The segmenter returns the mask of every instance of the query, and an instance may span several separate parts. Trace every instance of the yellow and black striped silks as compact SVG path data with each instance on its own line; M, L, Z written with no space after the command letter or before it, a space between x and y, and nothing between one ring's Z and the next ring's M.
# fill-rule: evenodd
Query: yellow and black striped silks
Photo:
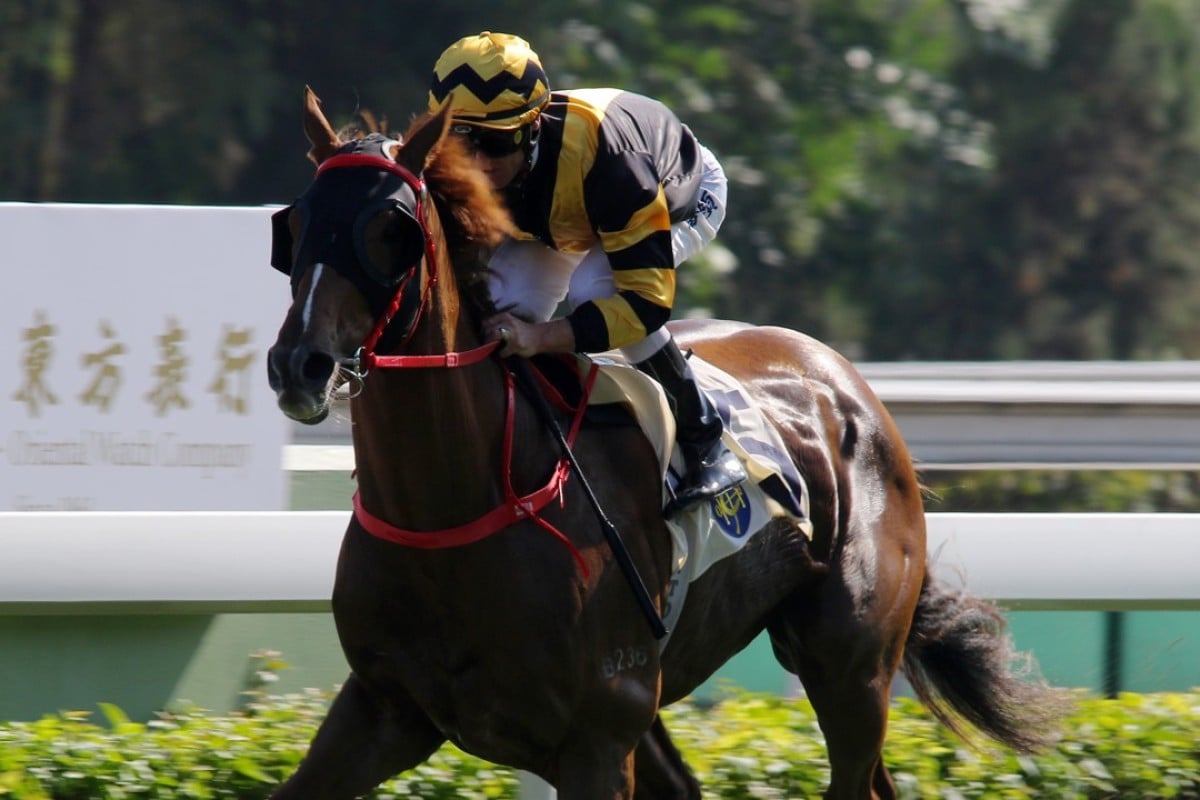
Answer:
M553 93L543 112L536 162L511 199L515 220L522 231L561 251L583 253L598 243L607 255L613 270L616 296L585 302L569 316L579 352L595 352L634 343L667 321L675 298L675 272L670 227L694 215L703 168L699 147L692 133L666 106L650 98L614 89L585 89Z

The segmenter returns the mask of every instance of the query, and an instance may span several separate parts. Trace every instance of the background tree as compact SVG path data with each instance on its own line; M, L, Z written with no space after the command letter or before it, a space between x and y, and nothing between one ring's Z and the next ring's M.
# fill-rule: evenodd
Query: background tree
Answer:
M336 125L362 107L387 114L401 130L424 105L429 72L440 51L458 37L486 29L515 31L533 42L557 87L617 85L666 100L721 158L731 179L731 211L718 243L681 273L682 306L694 312L799 327L862 359L1149 358L1200 357L1200 230L1195 192L1200 155L1200 7L1190 0L748 0L732 5L714 0L453 1L373 0L351 7L308 0L212 0L7 0L0 10L0 200L254 204L287 202L311 177L299 124L300 89L311 83Z
M1197 5L1169 0L1072 1L1058 4L1048 43L1035 36L1021 40L997 25L982 24L971 3L957 2L956 48L945 69L965 113L988 133L980 169L958 169L933 161L924 177L912 174L915 203L905 203L900 233L884 251L897 259L907 280L897 286L911 291L902 306L920 311L909 340L879 338L903 323L893 309L876 305L868 331L868 352L887 358L932 352L948 358L1155 358L1196 355L1198 264L1195 257L1198 206L1192 190L1200 176L1198 143ZM872 303L885 295L890 269L884 262L868 296Z

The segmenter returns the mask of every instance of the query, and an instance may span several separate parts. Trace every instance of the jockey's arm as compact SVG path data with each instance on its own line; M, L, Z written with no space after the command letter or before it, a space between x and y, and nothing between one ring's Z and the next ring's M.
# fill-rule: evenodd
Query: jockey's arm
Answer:
M598 352L634 344L659 328L669 319L675 298L676 281L671 234L671 219L666 195L650 164L640 159L628 159L615 180L602 191L592 187L606 202L594 201L588 210L597 227L600 245L608 257L615 292L611 297L595 298L578 306L567 318L572 323L577 351Z

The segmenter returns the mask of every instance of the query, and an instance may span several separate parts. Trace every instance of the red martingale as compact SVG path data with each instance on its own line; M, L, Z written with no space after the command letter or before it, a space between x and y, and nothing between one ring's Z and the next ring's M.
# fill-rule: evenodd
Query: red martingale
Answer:
M533 521L567 546L585 579L591 575L580 553L564 534L538 514L556 497L563 503L562 489L570 473L569 463L565 457L559 460L548 481L542 488L523 496L517 495L511 483L514 431L515 392L513 376L506 366L505 373L507 407L504 432L502 477L505 493L505 502L479 518L463 525L435 531L414 531L399 528L365 511L357 491L354 496L354 510L357 521L368 533L391 542L413 547L435 549L454 547L478 541L522 520ZM573 444L583 419L599 367L593 363L584 383L582 396L573 416L567 436L568 444Z

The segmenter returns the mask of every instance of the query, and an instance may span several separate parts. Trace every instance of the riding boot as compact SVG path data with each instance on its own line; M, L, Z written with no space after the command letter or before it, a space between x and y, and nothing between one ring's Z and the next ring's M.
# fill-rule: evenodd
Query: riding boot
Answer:
M650 357L636 364L637 368L656 380L663 388L676 421L676 436L685 464L685 474L667 511L671 513L715 496L745 480L747 475L739 460L722 442L722 420L710 400L697 383L694 373L674 341L670 340Z

